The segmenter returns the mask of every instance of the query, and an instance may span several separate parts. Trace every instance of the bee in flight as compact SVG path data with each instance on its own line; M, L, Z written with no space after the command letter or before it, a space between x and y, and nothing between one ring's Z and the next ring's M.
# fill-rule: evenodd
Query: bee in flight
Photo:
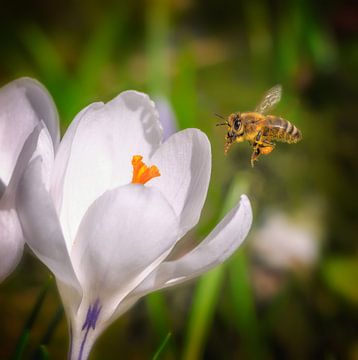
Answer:
M274 150L276 141L291 143L296 143L302 139L302 134L300 130L289 121L274 115L265 115L280 101L281 97L282 89L281 85L276 85L267 91L260 103L253 112L238 112L230 114L225 122L216 125L227 125L228 131L225 140L224 150L226 155L234 142L242 142L247 140L253 148L253 152L251 158L251 164L254 168L254 163L261 154L266 155L270 153Z

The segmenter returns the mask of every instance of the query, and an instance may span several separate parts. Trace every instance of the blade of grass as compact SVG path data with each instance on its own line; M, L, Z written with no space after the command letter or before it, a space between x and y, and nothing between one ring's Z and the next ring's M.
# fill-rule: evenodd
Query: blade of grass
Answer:
M148 60L147 71L148 87L152 96L164 96L169 94L169 66L168 47L169 29L170 7L170 2L166 0L155 0L147 3L147 41L146 41Z
M223 280L224 280L226 263L211 271L200 279L196 288L189 317L188 327L183 355L183 360L193 360L201 358L209 330L214 317L215 311L219 298ZM234 179L226 196L224 204L221 213L221 218L236 204L241 195L248 186L246 177L241 176Z
M200 279L196 288L190 313L184 349L182 359L187 360L194 360L202 358L202 354L208 332L212 322L220 292L221 285L224 274L224 267L221 266L211 271Z
M234 311L233 315L236 323L238 332L242 340L240 344L242 347L242 351L247 359L263 359L265 354L264 345L260 337L259 330L259 326L256 314L255 304L253 292L250 280L249 270L247 256L244 248L233 255L232 261L229 262L227 266L230 284L231 296L234 307ZM234 204L235 200L243 193L247 193L249 188L250 178L250 174L242 175L235 178L228 194L228 201L230 209Z
M328 29L326 29L320 24L319 19L314 18L311 10L306 10L305 27L305 42L311 55L313 60L320 71L330 71L335 68L337 60L337 51L335 43L332 35L331 37Z
M46 86L53 97L61 115L61 121L67 126L74 113L80 109L78 98L79 99L81 92L76 82L72 81L67 71L64 57L57 49L52 38L38 26L33 25L28 27L27 31L22 35L23 43L31 56L39 75L39 79Z
M299 1L292 1L284 4L277 22L277 27L274 39L275 53L275 59L274 63L275 67L275 80L285 84L291 83L297 73L301 57L300 51L301 49L301 39L302 21L304 14L302 13L303 9Z
M103 71L110 62L110 61L115 49L118 45L118 39L123 34L127 16L127 7L123 7L121 11L114 11L108 14L104 18L95 28L94 33L90 36L89 40L82 53L77 75L79 86L83 97L92 96L99 85Z
M39 353L37 358L35 359L45 360L49 360L50 358L48 351L46 347L47 346L41 345L39 349Z
M228 269L230 284L231 294L234 305L234 312L235 322L242 341L242 351L247 359L261 359L266 358L264 355L265 351L259 332L259 326L256 314L252 289L250 281L247 257L245 251L239 251L234 257L233 261L230 262Z
M54 45L49 36L44 33L41 28L35 25L27 27L25 32L22 34L23 42L30 54L42 78L48 83L55 85L57 81L67 77L67 71L64 62Z
M173 87L172 102L178 121L180 128L197 127L197 114L198 104L196 84L196 66L193 53L190 47L184 47L184 49L178 58L178 65L177 63L178 70L173 82Z
M164 350L168 343L171 337L171 333L168 333L160 346L154 355L152 359L153 360L158 360L160 356Z
M155 0L147 4L146 13L147 19L146 28L147 68L147 83L151 96L163 96L169 93L169 79L168 75L169 61L167 54L167 46L169 27L170 2L166 0ZM146 297L146 304L150 320L155 330L157 338L162 339L167 335L170 329L170 322L165 299L165 295L161 293L153 293Z
M28 344L30 334L33 326L36 320L41 309L49 289L53 283L53 278L52 275L44 285L41 291L38 296L29 316L25 323L20 335L19 340L18 340L13 354L10 359L17 360L21 359Z
M268 17L269 15L266 2L256 2L254 7L251 2L243 2L242 5L243 11L242 18L243 26L245 26L248 40L248 44L249 50L247 56L247 60L250 67L251 73L255 78L255 80L267 77L273 65L272 62L273 57L272 54L272 33L270 30L270 21Z
M56 330L63 317L64 310L62 305L59 305L57 310L51 320L46 331L42 337L40 341L40 345L39 346L35 352L33 358L34 360L40 358L41 358L43 352L43 348L50 343L54 333Z
M146 305L149 315L151 321L155 329L156 334L160 340L167 334L170 327L169 322L169 318L167 310L167 306L166 304L164 295L161 293L152 293L146 297Z
M165 294L157 292L150 294L146 297L146 305L148 313L148 316L152 325L154 329L156 339L162 339L169 333L171 328L171 324L165 299ZM173 353L175 353L173 348L174 344L171 344L169 351L170 358L174 358Z

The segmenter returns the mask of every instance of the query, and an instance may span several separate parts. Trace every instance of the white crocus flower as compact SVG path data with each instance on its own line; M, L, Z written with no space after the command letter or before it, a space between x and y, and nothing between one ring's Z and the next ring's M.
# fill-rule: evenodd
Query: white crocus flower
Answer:
M271 211L271 214L267 218L262 227L256 233L251 242L251 247L255 256L268 266L277 270L301 270L312 267L317 261L319 256L319 236L307 220L303 223L287 216L282 211ZM309 209L305 209L305 214L309 213Z
M59 126L57 113L51 97L43 86L36 81L28 78L21 78L10 83L0 89L0 248L0 281L10 274L21 258L24 242L23 236L15 208L15 199L18 180L27 164L37 144L37 139L27 140L30 134L39 126L43 126L49 133L48 139L51 143L51 147L57 148L59 141ZM47 147L42 147L43 137L38 143L38 153L47 156L41 151L46 151Z
M176 133L161 145L161 128L153 102L144 94L128 90L106 104L94 103L79 113L65 134L55 158L50 161L39 156L32 159L19 185L19 194L17 203L23 230L33 251L49 268L55 275L69 321L71 338L70 358L79 360L87 358L94 342L104 329L144 295L155 290L175 285L197 276L222 262L234 252L248 234L252 219L250 203L246 196L242 196L240 201L203 242L186 254L174 260L168 260L168 256L179 239L198 222L206 196L211 170L211 155L210 144L205 134L196 129L189 129ZM154 164L148 168L144 163Z

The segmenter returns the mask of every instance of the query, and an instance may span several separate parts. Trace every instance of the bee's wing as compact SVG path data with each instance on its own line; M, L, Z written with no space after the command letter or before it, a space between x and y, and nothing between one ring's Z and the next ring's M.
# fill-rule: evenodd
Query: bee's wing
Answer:
M262 113L260 114L264 114L266 113L276 105L280 100L281 99L282 87L279 83L267 91L258 106L256 107L255 112Z

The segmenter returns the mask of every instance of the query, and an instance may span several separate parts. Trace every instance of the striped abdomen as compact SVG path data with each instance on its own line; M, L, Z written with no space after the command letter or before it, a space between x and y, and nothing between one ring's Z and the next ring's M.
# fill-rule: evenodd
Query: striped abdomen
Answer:
M266 118L266 128L264 132L264 135L271 138L273 140L275 140L290 143L296 143L302 139L302 134L300 130L290 122L282 118L276 116L268 115Z

